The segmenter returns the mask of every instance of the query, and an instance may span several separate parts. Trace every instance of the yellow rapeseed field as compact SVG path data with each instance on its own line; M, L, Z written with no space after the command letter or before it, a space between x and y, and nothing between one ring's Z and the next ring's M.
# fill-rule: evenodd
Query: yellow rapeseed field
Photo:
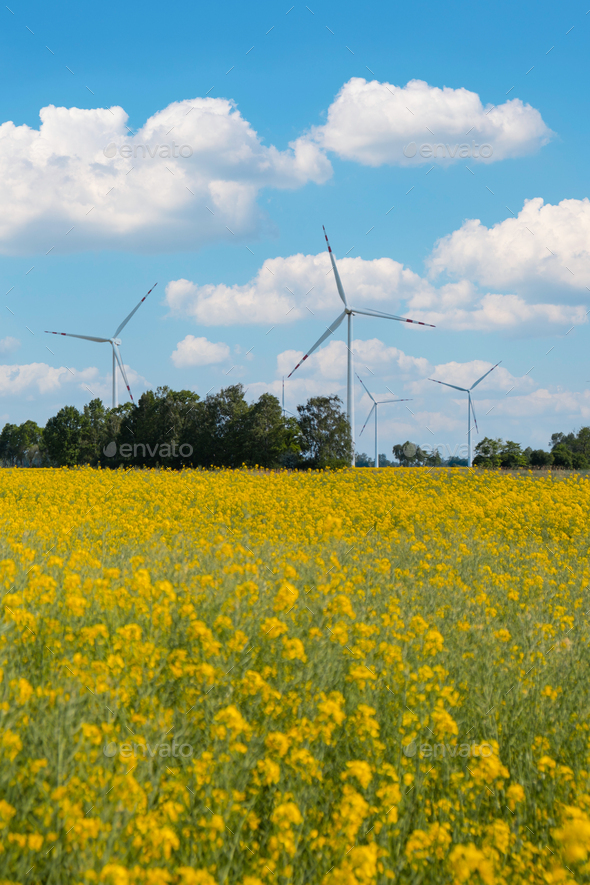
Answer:
M590 881L589 561L590 482L583 477L556 479L428 469L335 472L14 470L0 470L0 883L199 885L381 885L385 883L570 883Z

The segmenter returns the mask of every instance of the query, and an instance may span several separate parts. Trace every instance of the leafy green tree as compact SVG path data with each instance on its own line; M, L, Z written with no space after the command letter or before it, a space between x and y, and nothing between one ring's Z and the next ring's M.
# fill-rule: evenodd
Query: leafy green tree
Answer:
M0 461L11 466L39 466L42 462L42 445L43 431L34 421L28 420L21 425L5 424L0 435Z
M419 445L408 440L401 444L395 444L392 449L394 457L400 465L404 467L417 466L423 466L426 462L428 457L427 453L422 450Z
M2 464L12 466L14 463L14 433L18 426L7 422L3 427L0 433L0 460Z
M122 419L116 440L117 444L117 463L139 466L153 467L157 465L178 468L193 464L194 446L190 440L194 437L199 400L198 394L188 390L175 391L165 386L143 393L136 406Z
M507 440L503 445L499 453L500 459L500 467L514 469L528 466L528 458L522 450L520 444L513 441Z
M473 460L473 465L487 468L495 468L501 466L501 452L504 445L503 440L486 437L478 443L475 448L475 456Z
M576 439L576 449L579 453L584 455L587 460L590 460L590 426L584 426L578 431Z
M531 466L538 468L542 468L552 466L554 458L552 453L541 449L531 451L529 458Z
M349 423L346 415L342 410L342 402L337 395L312 397L303 405L298 406L298 422L301 433L301 447L303 458L303 466L317 468L338 468L350 465L352 456L352 443Z
M243 452L244 462L250 466L257 465L267 468L276 467L289 462L289 456L296 458L301 449L299 425L294 417L284 418L279 400L271 394L263 393L258 401L250 406L243 422Z
M74 466L79 462L82 433L82 414L73 406L65 406L53 417L49 419L43 432L43 443L51 462L58 466Z
M443 465L443 460L441 455L438 449L434 449L434 451L426 455L425 462L426 466L437 467Z
M81 423L80 451L79 458L80 462L94 466L98 464L102 456L102 449L107 442L106 438L107 426L106 420L107 412L101 400L96 398L84 407Z
M554 463L558 466L565 466L569 459L563 453L564 449L569 450L572 455L572 466L577 469L586 469L590 464L590 426L585 426L578 429L577 433L571 432L567 434L561 433L556 433L552 434L550 444L553 452L559 447L558 459ZM557 462L563 460L563 464Z
M356 453L355 463L357 467L374 467L374 459L365 453L360 454ZM396 466L395 462L389 460L384 452L378 455L379 461L379 467L382 468Z
M445 462L445 466L450 467L468 466L468 462L466 458L461 458L457 456L452 456Z
M132 417L136 407L129 401L113 409L106 409L104 423L104 436L101 442L99 464L104 467L115 468L126 462L119 456L119 448L124 425L128 427L132 424Z
M248 456L248 448L245 444L245 431L249 409L244 394L244 388L240 383L223 389L216 394L208 395L203 401L194 426L194 434L191 440L195 450L193 457L196 463L206 467L213 466L240 467Z
M552 451L553 463L555 466L567 469L572 469L573 465L573 455L571 451L564 442L559 442L554 447Z

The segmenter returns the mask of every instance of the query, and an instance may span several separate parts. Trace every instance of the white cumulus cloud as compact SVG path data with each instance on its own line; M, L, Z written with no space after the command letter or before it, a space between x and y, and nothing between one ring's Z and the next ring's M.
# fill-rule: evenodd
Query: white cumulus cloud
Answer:
M172 361L177 368L184 368L209 365L221 362L229 358L230 354L230 349L228 345L222 342L215 343L210 341L205 337L195 337L188 334L177 346L171 356Z
M341 305L327 252L314 255L296 255L265 260L254 279L243 285L225 285L199 284L183 279L170 282L166 288L166 302L174 315L191 317L204 325L232 325L236 323L288 323L319 311L330 310L336 315ZM431 288L430 284L412 271L390 258L381 258L368 261L361 258L344 257L338 261L338 268L350 304L357 307L366 306L389 311L413 294Z
M371 260L345 257L338 260L338 267L349 305L358 308L371 308L432 324L443 329L489 331L502 331L523 336L542 334L552 330L587 322L586 311L581 306L530 301L516 294L481 293L468 278L438 286L393 259L385 257ZM265 260L253 279L244 284L219 284L197 283L184 279L171 281L166 288L165 302L173 316L192 319L203 325L283 324L306 318L310 324L308 347L324 332L326 319L333 320L342 309L327 252L314 255L299 254ZM394 334L395 326L389 321L361 317L360 323L386 323ZM412 325L404 328L416 330Z
M65 384L75 381L79 383L90 382L97 377L97 369L89 368L73 373L66 367L53 367L43 363L32 363L26 364L0 365L0 395L18 395L34 393L46 394L58 390Z
M430 271L434 277L444 273L454 277L468 277L483 286L503 288L512 287L519 293L534 290L539 295L551 293L562 298L564 292L580 291L586 293L590 284L590 199L566 199L556 205L544 203L543 198L535 198L525 202L517 217L510 217L488 229L479 219L469 219L457 230L438 241L429 260Z
M0 340L0 354L7 354L13 352L19 348L21 343L18 339L12 336L8 336Z
M78 370L66 366L54 367L42 362L26 364L0 364L0 395L23 396L33 400L37 394L46 395L73 388L82 393L85 401L98 397L110 408L112 393L112 377L111 373L101 375L97 367L88 367ZM125 364L126 373L136 402L140 391L150 386L144 377ZM120 373L118 377L119 389L119 402L125 402L128 398Z
M86 109L47 106L40 111L41 125L38 130L8 121L0 125L0 200L4 210L0 219L0 252L10 254L54 247L58 251L98 248L170 251L180 249L195 249L209 242L255 234L266 221L256 202L260 188L297 188L309 181L321 183L331 176L331 166L320 147L307 138L294 140L284 152L263 143L251 125L243 118L232 101L219 98L198 98L174 103L150 117L134 136L126 129L127 115L121 107Z
M390 165L408 165L419 162L448 163L467 156L491 162L532 153L549 141L553 134L544 122L538 110L516 98L497 106L484 105L477 94L464 88L434 87L421 80L413 80L402 86L361 78L353 78L343 85L328 111L326 124L311 129L310 136L325 149L347 159L371 166ZM479 157L479 148L473 148L473 143L490 145L493 153L486 158ZM421 145L440 145L434 156L421 153ZM415 149L413 157L411 149L403 151L413 144ZM470 147L467 155L464 146Z
M482 296L477 293L472 286L462 280L462 285L445 287L433 293L428 309L423 310L418 307L419 299L412 299L408 306L412 317L432 324L443 329L452 329L458 331L502 331L521 337L543 334L588 322L585 306L547 303L529 303L522 297L512 294L500 294L488 293ZM461 290L468 290L471 295L468 305L463 301ZM461 301L453 304L452 296L458 289Z

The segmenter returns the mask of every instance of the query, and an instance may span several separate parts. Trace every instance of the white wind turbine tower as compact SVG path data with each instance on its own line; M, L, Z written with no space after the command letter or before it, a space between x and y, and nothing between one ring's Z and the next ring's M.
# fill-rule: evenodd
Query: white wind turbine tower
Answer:
M427 326L435 328L430 324L370 309L357 309L349 306L344 291L334 257L326 234L325 227L323 227L325 237L339 295L344 305L344 310L310 349L288 376L289 379L299 366L339 327L346 317L348 321L347 350L347 413L350 427L352 442L352 466L355 466L355 449L354 394L354 374L352 344L353 324L352 320L355 314Z
M118 337L119 334L156 286L157 282L140 301L127 317L120 324L111 338L107 338L74 334L61 332L45 331L49 334L59 335L68 337L72 337L99 343L110 343L112 348L112 408L118 407L118 395L117 374L116 369L118 364L122 376L132 402L134 402L122 360L119 352L121 341Z
M474 408L471 396L471 391L501 363L501 361L496 364L482 376L469 388L464 388L434 379L428 379L445 386L464 392L468 392L468 430L467 434L468 438L468 467L472 467L471 446L471 431L472 427L471 422L471 414L473 414L473 419L475 423L475 427L478 432L478 428Z
M359 435L360 438L374 410L375 416L375 460L374 467L379 468L378 439L378 405L398 402L411 401L411 399L396 399L376 401L360 377L357 372L357 377L363 387L373 402L373 405Z

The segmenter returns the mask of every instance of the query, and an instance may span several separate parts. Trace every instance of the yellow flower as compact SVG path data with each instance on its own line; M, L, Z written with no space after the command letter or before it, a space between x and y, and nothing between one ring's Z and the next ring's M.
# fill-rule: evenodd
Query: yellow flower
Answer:
M561 827L553 830L553 836L562 846L562 851L566 862L574 864L586 860L590 851L590 821L587 814L580 809L572 806L565 806L563 814L564 821Z
M4 799L0 799L0 822L3 826L7 824L10 819L16 814L16 809L12 806L8 804Z
M290 744L289 738L284 734L280 732L270 732L265 739L265 745L269 751L277 753L281 758L285 756L289 748Z
M284 649L282 653L282 658L289 660L299 660L305 663L307 658L303 644L300 639L297 638L289 639L285 636L282 637L282 642Z
M363 788L366 789L371 781L373 776L371 767L366 761L356 760L346 762L346 767L347 771L341 774L341 778L344 779L351 777L356 778Z
M506 793L510 810L514 811L517 803L523 802L525 798L525 792L522 786L518 784L512 784L506 791Z
M299 593L296 587L289 582L285 581L281 586L275 598L273 607L275 612L290 610L296 603Z
M286 802L277 806L273 812L271 818L272 822L276 824L280 827L285 828L293 824L298 825L302 823L303 819L301 814L296 804L292 802Z
M21 706L25 705L30 698L34 692L33 688L29 682L24 678L20 678L18 681L18 690L17 703Z
M179 867L177 871L181 878L180 881L181 885L217 885L217 881L210 873L205 870L196 870L192 868L184 867Z
M478 872L482 882L486 885L494 885L495 880L492 863L474 844L470 843L466 845L457 845L451 852L449 856L449 864L459 884L468 881L474 872Z
M249 732L250 728L247 722L243 717L235 705L230 705L216 714L214 718L216 722L220 722L232 731L236 736L245 732Z
M499 640L504 643L508 642L512 639L510 632L505 629L501 629L494 632L494 636Z

